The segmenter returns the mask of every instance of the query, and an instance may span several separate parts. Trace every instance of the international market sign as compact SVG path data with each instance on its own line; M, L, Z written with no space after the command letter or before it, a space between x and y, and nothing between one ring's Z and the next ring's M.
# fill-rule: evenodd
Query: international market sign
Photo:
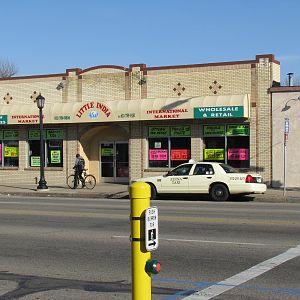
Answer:
M242 106L219 106L215 107L195 107L194 110L194 117L195 119L214 118L239 118L244 117L244 107Z

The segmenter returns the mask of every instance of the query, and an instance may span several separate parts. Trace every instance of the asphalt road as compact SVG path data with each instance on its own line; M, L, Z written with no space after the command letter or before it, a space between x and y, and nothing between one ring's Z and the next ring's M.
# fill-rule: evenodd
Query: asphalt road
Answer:
M159 209L159 248L151 254L153 258L158 258L162 264L161 274L152 276L152 299L186 299L190 300L213 299L300 299L300 204L286 203L282 204L278 203L230 202L220 203L201 201L160 200L151 202ZM130 208L128 199L83 199L0 197L0 300L19 299L25 300L42 299L87 299L131 299L130 227L129 218Z

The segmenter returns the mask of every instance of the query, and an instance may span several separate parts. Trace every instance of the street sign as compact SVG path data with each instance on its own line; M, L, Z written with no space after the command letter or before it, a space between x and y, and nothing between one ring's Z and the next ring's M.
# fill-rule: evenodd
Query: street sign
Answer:
M152 251L157 249L158 247L158 211L157 207L150 207L146 209L145 216L145 246L147 251Z
M289 133L289 118L285 118L284 125L284 131L285 133Z
M289 128L289 118L285 118L284 123L284 145L286 145L288 140Z

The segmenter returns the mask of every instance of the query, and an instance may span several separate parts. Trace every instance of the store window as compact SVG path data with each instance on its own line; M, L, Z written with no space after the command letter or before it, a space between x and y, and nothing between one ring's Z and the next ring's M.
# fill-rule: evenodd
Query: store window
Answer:
M62 129L45 129L44 132L44 137L45 163L45 167L63 167L63 139L64 133ZM28 133L29 158L29 167L40 167L40 130L29 130Z
M149 167L175 167L181 164L186 162L190 159L191 151L191 126L150 126L148 129L148 163Z
M3 167L18 167L19 165L19 131L17 130L0 130L0 166Z
M203 125L204 145L204 154L203 156L205 161L215 161L227 163L232 166L238 168L249 168L250 164L250 159L249 155L250 151L250 138L249 140L250 131L249 124L229 124L225 125Z

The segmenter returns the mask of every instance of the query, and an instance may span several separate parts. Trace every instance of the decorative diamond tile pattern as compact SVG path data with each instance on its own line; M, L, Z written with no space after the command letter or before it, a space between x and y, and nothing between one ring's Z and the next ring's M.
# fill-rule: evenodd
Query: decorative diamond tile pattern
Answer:
M215 80L209 87L209 88L212 92L213 94L217 94L218 92L222 87L222 85L221 85Z
M6 103L7 104L11 103L9 102L14 98L8 93L3 97L5 98L3 98Z
M186 89L184 86L182 86L180 82L173 88L173 91L178 95L176 96L181 96Z
M29 97L33 100L34 104L36 101L36 97L37 99L38 94L35 90L32 95Z

